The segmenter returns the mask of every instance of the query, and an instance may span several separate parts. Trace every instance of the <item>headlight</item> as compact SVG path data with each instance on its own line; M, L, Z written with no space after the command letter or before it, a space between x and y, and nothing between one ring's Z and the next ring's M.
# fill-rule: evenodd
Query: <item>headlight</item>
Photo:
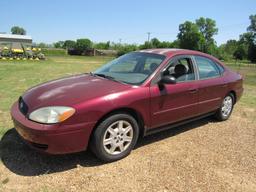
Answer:
M67 119L72 116L75 112L75 109L74 109L70 107L58 106L54 106L52 107L46 107L40 108L30 113L29 118L30 119L37 122L42 123L52 124L61 122Z

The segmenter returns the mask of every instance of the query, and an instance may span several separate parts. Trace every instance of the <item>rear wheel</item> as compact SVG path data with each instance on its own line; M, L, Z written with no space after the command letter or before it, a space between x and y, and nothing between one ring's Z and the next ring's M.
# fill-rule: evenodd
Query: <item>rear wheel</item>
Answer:
M224 97L221 107L218 110L215 115L218 120L222 121L227 120L230 116L232 112L234 104L234 98L233 93L232 95L231 93Z
M93 135L91 143L91 148L95 155L100 159L106 162L110 162L118 160L127 156L131 151L134 147L137 141L139 133L139 128L137 123L135 119L131 116L127 114L117 114L110 116L100 123L97 127Z

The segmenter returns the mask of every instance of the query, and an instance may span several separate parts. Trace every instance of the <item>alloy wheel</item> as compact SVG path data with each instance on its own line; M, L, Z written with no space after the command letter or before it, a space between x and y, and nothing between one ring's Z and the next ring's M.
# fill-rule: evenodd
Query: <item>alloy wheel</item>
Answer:
M232 110L233 102L232 97L230 96L226 96L223 101L222 107L221 110L222 115L225 117L229 116Z
M133 128L131 124L127 121L123 120L118 120L110 125L106 130L103 137L103 144L105 151L109 154L113 155L117 155L125 151L130 145L133 139Z

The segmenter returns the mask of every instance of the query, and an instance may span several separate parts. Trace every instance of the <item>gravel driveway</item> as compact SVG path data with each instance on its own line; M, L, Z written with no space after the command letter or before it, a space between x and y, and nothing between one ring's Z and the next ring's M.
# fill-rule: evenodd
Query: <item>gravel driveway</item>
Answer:
M63 156L49 156L37 153L32 150L25 145L18 136L14 129L7 132L0 142L0 157L2 161L0 164L0 191L40 191L44 192L53 191L223 191L256 191L256 109L242 106L238 104L230 120L223 122L216 122L210 118L203 119L189 124L150 136L140 140L135 150L126 158L117 162L106 164L102 164L89 152Z

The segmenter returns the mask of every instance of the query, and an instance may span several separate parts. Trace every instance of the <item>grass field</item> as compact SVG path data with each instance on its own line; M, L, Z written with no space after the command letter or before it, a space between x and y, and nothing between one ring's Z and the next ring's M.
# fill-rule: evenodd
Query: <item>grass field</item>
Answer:
M0 138L8 129L12 128L12 124L11 119L9 113L10 108L13 102L17 100L20 95L30 87L46 81L73 74L83 73L92 71L107 61L112 59L108 57L97 57L61 56L58 57L50 57L45 61L0 61Z
M0 172L0 192L13 191L33 191L44 192L53 191L57 192L72 191L255 191L256 187L256 130L255 126L256 120L256 67L233 64L228 64L231 68L243 74L245 79L244 84L245 91L242 98L235 107L230 120L223 122L217 122L209 118L195 122L138 140L136 147L128 157L120 161L108 164L101 164L90 152L57 156L49 156L36 152L25 145L14 130L9 111L12 104L25 90L34 85L53 79L69 75L92 71L99 66L112 59L108 57L90 57L52 56L46 61L0 61Z
M13 102L17 100L20 95L30 87L49 80L73 74L88 72L92 71L112 58L108 57L90 57L68 56L54 56L47 58L47 61L0 61L0 138L8 129L12 128L12 124L11 119L9 114L9 110ZM242 73L245 77L245 90L246 90L241 103L247 105L256 105L256 67L241 66L238 64L229 64L233 69Z

